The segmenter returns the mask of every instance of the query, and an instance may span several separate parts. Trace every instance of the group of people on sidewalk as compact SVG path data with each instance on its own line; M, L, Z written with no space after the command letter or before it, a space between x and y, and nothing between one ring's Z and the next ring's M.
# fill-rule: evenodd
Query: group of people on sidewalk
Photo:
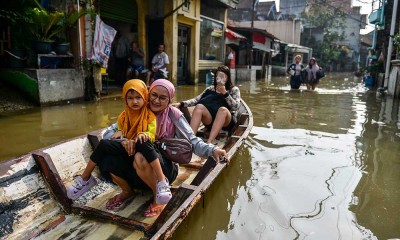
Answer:
M103 176L117 185L121 188L121 192L108 200L105 205L106 210L119 211L133 199L134 195L133 189L148 189L152 191L154 197L152 202L143 213L144 218L158 216L172 196L169 185L177 178L179 168L178 164L165 157L158 149L155 144L156 140L175 137L189 140L195 154L203 158L213 156L217 162L227 157L227 152L212 143L221 129L229 131L235 124L235 117L233 112L237 110L241 100L239 88L232 85L229 67L221 66L215 70L215 79L213 85L208 87L198 96L192 99L178 103L172 103L175 92L174 86L169 80L161 78L153 81L148 89L144 81L137 79L128 80L123 87L122 93L125 109L119 116L117 122L111 125L104 134L102 139L91 155L86 167L83 172L67 190L68 197L74 201L98 183L91 173L97 166ZM201 122L211 131L206 142L195 134ZM178 107L195 106L190 123L186 119ZM162 66L155 66L155 70L159 70ZM170 116L177 120L173 121Z
M317 61L314 57L310 58L308 66L306 68L302 63L302 56L297 54L294 58L295 62L291 64L287 70L287 72L290 76L290 83L291 89L300 89L301 84L305 84L308 90L315 90L320 81L320 79L324 77L324 73L322 67L318 66Z
M153 57L151 63L152 64L150 70L145 69L145 65L144 61L145 57L145 54L143 49L139 47L137 41L132 41L129 45L129 40L124 36L119 33L113 43L112 54L115 59L115 63L112 71L114 71L114 77L121 86L129 79L137 79L141 78L142 73L145 77L147 87L149 87L152 81L161 78L168 79L168 74L167 67L169 64L169 58L165 51L165 46L162 42L158 46L158 51Z
M153 56L152 61L152 66L150 70L146 72L146 86L149 87L152 81L162 78L167 79L168 75L167 67L169 64L169 58L165 51L165 45L162 43L158 45L158 53ZM129 64L126 73L126 79L139 78L141 73L145 70L144 65L144 53L143 49L138 47L137 43L134 40L131 44L130 55L128 59Z

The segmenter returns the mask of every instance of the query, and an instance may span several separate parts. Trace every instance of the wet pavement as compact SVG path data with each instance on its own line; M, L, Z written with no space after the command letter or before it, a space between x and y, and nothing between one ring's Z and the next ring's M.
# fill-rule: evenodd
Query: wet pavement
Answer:
M300 91L290 91L286 77L274 78L268 84L263 80L235 83L240 87L242 97L250 107L254 116L254 127L249 138L232 160L230 165L205 195L204 204L197 206L175 233L173 239L386 239L400 238L400 187L400 137L399 104L397 100L383 97L364 87L359 78L355 78L350 74L327 74L315 92L306 91L304 85ZM61 106L28 109L0 117L0 160L4 160L44 146L107 126L115 121L123 106L120 97L109 97L94 103L77 103ZM177 87L176 102L195 96L204 89L204 85L194 86L181 86Z

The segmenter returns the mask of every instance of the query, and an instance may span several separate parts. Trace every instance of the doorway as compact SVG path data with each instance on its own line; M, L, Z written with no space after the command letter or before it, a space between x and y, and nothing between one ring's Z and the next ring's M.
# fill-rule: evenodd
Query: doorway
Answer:
M190 33L191 29L188 25L179 24L178 27L178 49L177 68L177 72L178 84L191 84L190 77Z
M147 64L147 68L151 70L152 63L151 63L154 56L154 55L158 53L158 48L159 44L164 44L164 21L163 19L155 18L148 18L147 21L147 43L148 55L147 60L148 60ZM166 49L170 46L165 46Z

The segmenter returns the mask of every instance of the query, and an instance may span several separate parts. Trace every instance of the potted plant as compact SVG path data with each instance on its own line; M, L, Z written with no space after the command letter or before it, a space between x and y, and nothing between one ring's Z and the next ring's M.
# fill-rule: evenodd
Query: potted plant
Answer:
M77 22L80 17L91 12L86 10L76 11L67 14L63 11L58 10L54 11L49 11L44 8L35 0L37 7L33 8L29 8L25 11L25 15L31 20L29 25L31 33L32 33L35 39L34 44L38 53L47 53L51 52L54 41L58 35L70 27Z

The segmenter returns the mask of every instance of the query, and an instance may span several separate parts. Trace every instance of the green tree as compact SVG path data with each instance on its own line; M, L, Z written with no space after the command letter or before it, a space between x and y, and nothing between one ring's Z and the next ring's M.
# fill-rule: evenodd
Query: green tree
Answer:
M305 40L302 44L313 49L313 53L319 60L319 64L326 67L339 61L340 55L344 53L337 43L344 39L344 23L346 14L340 9L331 5L329 0L316 0L308 5L301 15L305 22L305 25L314 30L322 33L322 40L318 41L313 37L309 38L305 38Z

